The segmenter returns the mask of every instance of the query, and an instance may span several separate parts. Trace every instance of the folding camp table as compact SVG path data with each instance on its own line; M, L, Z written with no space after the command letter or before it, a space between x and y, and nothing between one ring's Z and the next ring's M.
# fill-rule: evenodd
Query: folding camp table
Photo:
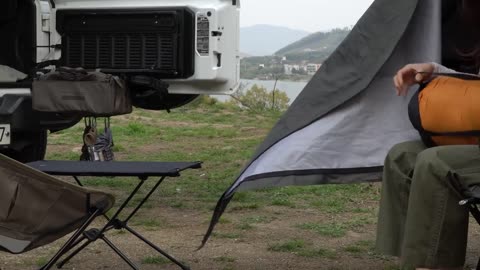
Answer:
M79 177L84 176L120 177L138 177L139 182L112 217L104 216L107 220L106 224L99 229L94 228L84 232L77 240L69 244L62 253L58 255L60 257L73 250L68 256L56 265L59 269L90 244L98 240L102 240L133 269L139 269L129 258L106 237L105 233L113 229L119 230L124 229L132 234L180 267L185 270L189 268L171 256L147 239L131 228L128 223L135 215L163 181L166 177L176 177L180 176L180 172L189 169L196 169L201 168L201 162L97 162L75 161L39 161L26 164L36 169L52 175L63 176L72 176L79 185L83 186ZM136 205L134 209L125 219L121 219L119 216L137 193L149 177L159 177L157 183L153 186L145 197Z

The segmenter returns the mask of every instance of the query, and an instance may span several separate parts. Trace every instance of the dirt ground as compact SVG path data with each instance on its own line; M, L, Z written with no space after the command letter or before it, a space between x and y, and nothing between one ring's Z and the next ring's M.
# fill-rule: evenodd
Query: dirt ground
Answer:
M260 270L293 269L397 269L395 260L379 256L370 251L356 254L342 251L344 247L360 241L373 243L375 236L375 224L371 224L362 228L360 232L348 232L346 236L338 238L322 237L315 233L306 231L300 231L293 226L299 222L315 222L324 217L320 217L313 211L309 209L303 210L280 207L270 207L261 210L267 215L278 215L277 219L265 224L256 224L252 229L245 231L239 239L213 237L202 250L196 251L206 230L210 216L206 213L200 213L190 210L176 210L169 208L158 208L150 209L147 214L169 223L160 229L139 228L141 233L180 260L186 263L193 269L205 270L210 269L256 269ZM63 268L69 270L78 269L131 269L103 243L98 242L94 244ZM108 237L116 244L143 269L181 269L162 260L148 263L142 262L142 258L158 256L154 251L129 234L113 232ZM63 241L59 241L54 244L22 255L0 255L0 270L16 270L37 269L39 264L45 261L47 257L52 255ZM335 256L319 256L307 257L287 252L276 252L269 250L269 245L290 239L306 239L315 247L335 251ZM468 265L466 269L472 269L480 253L480 246L477 240L480 234L477 226L471 226L470 239L470 244L468 251ZM220 225L216 230L219 234L233 231L232 224L256 210L240 212L236 212L234 216L226 214L233 222Z

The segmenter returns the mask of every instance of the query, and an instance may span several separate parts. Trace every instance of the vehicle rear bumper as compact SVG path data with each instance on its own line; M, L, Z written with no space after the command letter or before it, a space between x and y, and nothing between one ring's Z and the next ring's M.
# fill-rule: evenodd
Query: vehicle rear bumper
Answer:
M32 101L29 89L10 89L6 90L0 90L0 123L5 124L10 124L12 132L32 132L44 130L49 130L56 131L68 128L76 124L81 119L78 117L64 116L56 114L37 112L32 109Z

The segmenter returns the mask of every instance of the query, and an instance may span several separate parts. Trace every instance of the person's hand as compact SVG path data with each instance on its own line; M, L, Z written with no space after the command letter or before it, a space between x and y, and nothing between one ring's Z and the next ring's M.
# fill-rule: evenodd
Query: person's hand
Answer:
M420 63L418 64L411 64L407 65L398 71L394 78L394 82L396 90L398 96L406 96L410 87L415 84L420 83L426 81L430 79L436 67L431 63Z

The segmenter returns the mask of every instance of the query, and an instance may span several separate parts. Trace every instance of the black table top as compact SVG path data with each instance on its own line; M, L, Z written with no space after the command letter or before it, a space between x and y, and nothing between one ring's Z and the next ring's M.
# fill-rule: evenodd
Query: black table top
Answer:
M39 161L28 163L26 164L33 168L52 175L75 176L134 176L138 177L161 176L175 177L180 175L179 173L187 169L196 169L201 168L201 162L138 162L136 161L130 162L119 161L105 162L71 161Z

